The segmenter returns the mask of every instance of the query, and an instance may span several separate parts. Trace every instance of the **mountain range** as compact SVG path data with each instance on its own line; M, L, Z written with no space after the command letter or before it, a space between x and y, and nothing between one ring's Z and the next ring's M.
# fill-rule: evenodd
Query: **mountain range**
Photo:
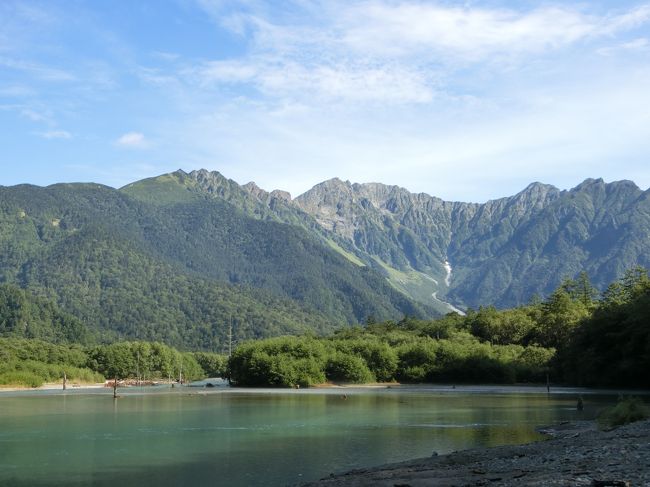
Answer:
M115 188L94 184L58 184L46 187L24 185L0 188L0 283L22 287L37 297L56 303L65 312L86 324L98 340L129 338L159 340L185 348L223 349L231 327L237 340L313 330L319 332L370 319L398 319L405 315L429 317L483 305L512 306L549 293L565 278L586 270L596 286L601 288L635 264L650 267L650 195L628 180L610 183L590 179L567 191L535 182L518 194L481 204L444 201L423 193L414 194L402 188L375 183L356 184L332 178L293 199L285 191L266 191L251 183L242 186L214 171L178 171Z

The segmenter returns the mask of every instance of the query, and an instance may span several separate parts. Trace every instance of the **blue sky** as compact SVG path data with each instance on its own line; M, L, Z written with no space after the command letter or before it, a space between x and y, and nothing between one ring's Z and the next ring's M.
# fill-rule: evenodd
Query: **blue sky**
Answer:
M451 200L480 201L514 194L534 180L569 189L588 177L602 177L607 181L630 179L646 190L650 184L650 2L414 1L291 1L281 2L201 0L29 1L2 0L0 10L0 185L27 183L44 185L62 181L94 181L118 187L135 180L179 169L214 169L242 184L252 180L265 189L285 189L296 195L327 178L395 184Z

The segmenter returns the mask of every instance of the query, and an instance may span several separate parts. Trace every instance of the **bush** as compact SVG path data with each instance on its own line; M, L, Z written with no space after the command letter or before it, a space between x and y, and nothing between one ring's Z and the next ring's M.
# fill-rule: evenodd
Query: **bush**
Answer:
M43 379L35 374L27 371L13 371L0 374L0 384L14 386L39 387L44 383Z
M417 383L426 381L428 376L437 368L437 353L439 348L437 343L430 339L423 339L421 341L400 346L397 350L399 361L397 372L397 379L404 382L413 382Z
M600 412L597 419L600 427L611 428L623 425L648 418L650 412L648 408L640 398L636 397L619 397L618 403L614 406L607 408Z
M74 382L91 383L104 382L104 376L87 368L81 368L60 364L49 364L32 360L26 360L24 361L18 361L6 362L0 366L0 384L7 385L23 385L31 387L38 387L46 382L61 382L65 371L68 380Z
M495 358L478 354L473 356L459 358L448 363L445 368L432 376L427 377L430 380L444 382L479 383L514 383L516 378L514 368L510 365Z
M397 353L387 344L374 339L367 339L341 340L337 340L333 342L334 349L338 352L349 355L356 356L364 360L365 364L377 381L386 382L394 380L397 371L398 363Z
M194 352L193 355L196 360L208 377L225 377L227 365L227 356L214 353L202 352Z
M243 343L238 347L230 358L228 364L229 375L232 382L240 386L274 386L281 387L308 386L325 382L324 364L326 355L324 345L310 338L281 337L260 341Z
M367 383L375 381L375 377L369 369L366 363L362 358L357 356L344 354L339 352L330 357L326 364L325 373L328 380L353 383Z

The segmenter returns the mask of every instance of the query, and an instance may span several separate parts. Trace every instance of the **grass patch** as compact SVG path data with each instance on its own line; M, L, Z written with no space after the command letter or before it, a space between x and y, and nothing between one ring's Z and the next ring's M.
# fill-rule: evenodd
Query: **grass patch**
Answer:
M389 282L391 286L415 300L433 307L437 311L443 315L452 311L450 307L441 300L433 297L436 292L444 290L445 286L439 284L439 281L421 272L412 269L404 271L393 268L378 258L374 260L380 264L387 273Z
M28 387L35 388L43 385L44 381L41 377L31 372L25 371L11 371L0 374L0 385L12 387Z
M49 364L37 361L29 360L7 362L0 365L0 385L5 386L14 386L39 387L47 382L61 382L65 371L69 382L91 383L104 382L104 376L87 368L75 367L69 365L57 364Z
M600 412L597 419L598 423L601 428L611 428L627 424L645 419L649 417L650 411L641 399L637 397L619 397L618 403L614 406L607 408Z
M327 239L326 241L329 246L337 252L347 258L351 262L360 267L364 267L367 265L361 261L357 256L352 253L345 250L341 247L335 242L333 240Z

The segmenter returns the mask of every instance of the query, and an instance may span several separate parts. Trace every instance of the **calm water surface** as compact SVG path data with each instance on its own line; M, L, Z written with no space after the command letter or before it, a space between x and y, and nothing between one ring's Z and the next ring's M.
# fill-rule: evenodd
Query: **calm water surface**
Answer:
M381 389L311 390L294 391L201 389L123 390L122 397L114 401L109 391L53 393L0 393L0 485L37 486L63 485L132 486L292 485L346 470L474 447L527 442L540 438L534 427L564 420L592 418L598 409L615 400L615 396L585 394L585 412L576 412L577 391L566 390L549 395L542 389L429 387Z

